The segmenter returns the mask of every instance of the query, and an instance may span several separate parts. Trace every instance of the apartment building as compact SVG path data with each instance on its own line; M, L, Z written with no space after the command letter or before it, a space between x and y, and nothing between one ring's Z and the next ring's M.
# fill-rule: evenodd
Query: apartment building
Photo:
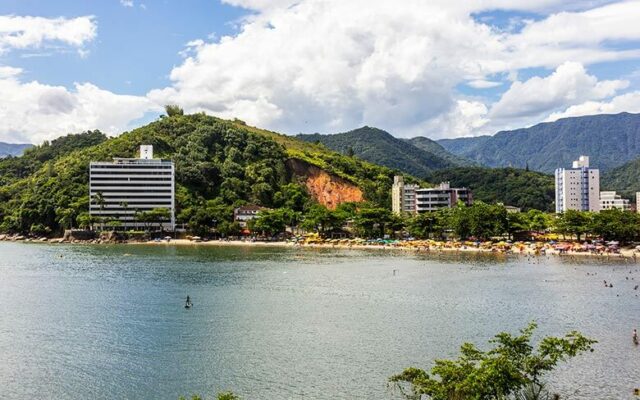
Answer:
M589 166L589 156L580 156L578 160L574 161L571 168L567 169L561 168L556 169L555 174L555 194L556 212L561 213L568 210L589 211L594 211L596 212L600 210L600 181L599 170Z
M90 215L101 220L101 223L110 222L116 222L117 227L124 228L154 228L174 231L175 225L175 167L173 162L169 160L155 159L153 155L153 145L141 145L139 158L114 158L112 162L90 162Z

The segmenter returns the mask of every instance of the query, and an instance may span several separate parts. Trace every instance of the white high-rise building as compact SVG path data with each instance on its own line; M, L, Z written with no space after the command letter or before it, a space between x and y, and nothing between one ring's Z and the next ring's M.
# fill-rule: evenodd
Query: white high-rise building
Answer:
M604 191L600 193L600 209L603 210L616 208L627 212L630 208L630 202L628 199L624 199L614 191Z
M129 228L153 227L174 230L175 226L175 167L172 161L153 158L153 146L144 145L140 147L140 158L114 158L113 162L90 162L90 215L108 221L118 221L120 227ZM151 220L147 218L141 219L145 212L153 211L159 209L167 209L168 217Z
M558 168L555 172L555 188L556 212L561 213L568 210L591 211L596 212L600 210L600 192L599 169L589 168L589 156L580 156L578 160L574 161L571 169Z

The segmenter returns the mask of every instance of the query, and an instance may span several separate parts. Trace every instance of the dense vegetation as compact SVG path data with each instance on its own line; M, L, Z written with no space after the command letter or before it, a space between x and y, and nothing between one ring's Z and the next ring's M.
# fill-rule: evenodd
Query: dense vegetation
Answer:
M615 190L624 197L634 200L637 192L640 192L640 157L604 173L601 177L601 190Z
M460 203L452 208L443 208L436 211L414 215L394 215L386 208L378 207L369 203L356 204L344 203L335 210L329 210L318 204L305 208L304 212L296 212L288 208L262 212L259 217L251 222L252 229L267 236L279 234L287 229L294 232L303 230L307 232L316 232L324 236L330 236L333 232L341 230L346 222L350 222L355 235L366 238L382 238L385 234L391 237L408 236L418 239L432 239L487 240L495 238L516 237L529 238L535 234L553 233L568 239L574 238L579 241L586 238L628 243L640 240L640 214L615 209L602 211L598 213L570 211L557 215L533 209L519 213L508 213L504 206L476 201L470 207Z
M418 368L409 368L390 379L407 399L419 400L425 398L437 400L465 399L474 400L525 399L551 399L543 381L545 374L555 369L558 364L592 349L596 341L588 338L576 331L570 332L563 337L544 337L536 347L531 343L536 324L532 323L521 331L518 337L502 331L489 342L494 346L486 352L468 342L461 346L459 358L454 360L435 360L435 366L428 372Z
M640 156L640 114L621 113L614 115L599 115L560 119L554 122L539 124L529 128L500 132L490 137L463 138L438 140L438 142L451 152L490 167L513 167L524 168L528 165L533 170L549 173L560 167L570 167L573 160L577 159L579 155L589 155L593 166L605 171L621 165Z
M0 142L0 157L13 156L18 156L22 154L24 150L33 146L30 144L15 144Z
M27 150L23 156L0 160L0 232L47 233L77 224L87 224L88 196L88 173L90 161L109 160L113 157L136 157L139 144L153 144L157 156L172 159L176 164L176 193L178 221L186 224L194 230L216 226L219 230L230 229L233 206L251 203L271 207L284 207L294 197L308 197L304 188L288 168L287 163L290 159L302 160L353 183L362 189L366 200L380 207L388 207L394 171L329 151L321 146L305 143L290 137L246 126L242 121L227 121L202 114L182 115L179 109L171 109L172 116L163 118L148 125L109 139L98 131L68 136ZM298 199L293 211L302 211L311 201Z
M354 156L373 163L402 171L421 178L435 170L459 165L455 156L443 154L447 151L437 145L442 150L437 152L426 150L426 146L416 147L409 141L401 140L382 130L365 126L355 130L343 133L328 135L317 134L299 135L297 137L307 142L316 143L321 143L328 148L346 155Z
M437 142L424 136L420 136L409 139L404 139L405 141L426 152L440 157L453 165L460 166L474 166L478 164L463 157L454 154L450 152Z
M103 142L108 139L104 134L97 130L95 131L88 131L81 134L69 135L58 138L50 142L45 142L39 146L27 148L21 157L7 157L0 160L0 186L8 184L19 178L23 178L27 177L43 167L47 162L55 160L74 151L93 146Z
M507 205L519 207L524 210L535 209L546 211L554 211L555 191L554 180L552 176L536 172L512 168L497 168L465 167L436 171L428 176L427 180L434 183L448 181L455 187L466 187L472 190L474 200L479 200L489 203L499 202Z

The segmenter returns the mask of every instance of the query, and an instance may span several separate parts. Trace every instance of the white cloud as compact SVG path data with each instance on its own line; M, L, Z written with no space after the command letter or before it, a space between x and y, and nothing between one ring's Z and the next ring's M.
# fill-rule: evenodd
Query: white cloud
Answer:
M61 17L52 19L39 17L5 15L0 17L0 55L12 49L40 48L49 45L62 44L80 49L96 37L97 25L94 16L86 16L69 19Z
M476 79L478 80L474 80L467 82L467 85L473 88L480 89L484 89L497 87L502 85L503 83L502 82L485 80L483 79Z
M3 122L0 126L0 141L15 142L30 142L37 143L69 133L75 133L91 129L98 129L111 134L119 133L128 128L131 121L143 117L146 112L161 110L144 97L119 95L99 88L89 83L77 83L72 90L59 86L46 85L35 81L29 82L21 82L19 69L8 67L0 67L0 118Z
M404 0L401 7L389 1L355 0L224 0L230 4L255 11L243 23L240 34L223 37L216 42L192 41L183 53L185 60L171 71L172 86L152 91L147 96L158 104L177 103L189 111L206 111L222 117L238 117L251 124L290 133L315 131L326 132L344 131L363 124L379 126L401 136L419 133L434 137L471 134L496 126L488 119L500 119L500 124L526 122L533 114L543 119L551 112L587 101L607 99L629 84L623 80L600 81L587 73L582 65L594 62L640 57L640 49L616 49L607 46L609 40L640 40L640 27L632 17L640 13L640 1L620 3L547 0L539 1L478 0L471 2ZM497 8L555 13L559 8L577 11L556 13L541 21L526 21L522 30L516 33L500 31L473 18L471 14ZM497 87L509 79L516 80L500 101L492 107L480 99L469 102L455 90L460 83L478 89ZM535 67L558 68L550 77L524 82L516 81L519 69Z
M584 67L597 62L640 58L640 27L635 17L640 14L640 1L580 0L476 0L470 1L430 0L403 0L401 6L388 0L222 0L226 3L252 11L241 21L239 34L217 38L205 38L189 41L181 53L184 61L170 72L171 86L150 91L146 97L116 95L86 82L67 88L20 80L21 69L0 66L0 117L10 122L0 128L0 139L17 135L35 141L74 131L99 128L115 134L147 111L168 103L180 104L187 112L204 111L223 117L238 117L254 125L288 133L345 131L366 124L384 128L399 136L420 135L439 137L489 133L504 127L519 127L559 115L610 109L634 109L634 94L619 94L632 83L622 80L600 80ZM87 55L86 45L96 37L96 20L91 16L72 19L5 16L0 18L0 54L14 49L41 48L61 45L75 47L81 55ZM536 21L519 18L512 26L501 30L473 17L478 13L498 9L529 11L548 16ZM498 101L467 95L470 89L498 88L506 90ZM524 69L544 68L553 72L547 76L518 80ZM144 6L137 0L119 0L124 7ZM465 96L456 89L466 84Z
M635 91L614 97L608 101L590 101L580 104L572 106L563 111L552 113L547 119L547 121L554 121L561 118L587 115L602 114L614 114L622 112L640 113L640 91Z
M524 82L516 81L511 86L491 108L490 116L494 119L506 119L534 117L546 114L559 108L581 103L585 101L603 99L612 96L628 86L629 82L622 80L611 80L599 81L595 76L589 75L580 63L566 62L558 67L553 73L546 77L533 77Z

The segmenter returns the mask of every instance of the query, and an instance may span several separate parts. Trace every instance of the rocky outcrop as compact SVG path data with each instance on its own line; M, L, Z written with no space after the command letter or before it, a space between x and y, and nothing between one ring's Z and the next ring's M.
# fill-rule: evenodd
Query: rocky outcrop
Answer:
M335 209L336 206L344 202L358 202L363 201L363 194L361 189L356 185L349 181L299 159L291 159L287 161L287 166L292 174L302 179L309 193L316 201L330 209Z
M95 232L87 230L78 230L75 229L71 230L64 230L63 241L82 241L93 240L97 234Z

